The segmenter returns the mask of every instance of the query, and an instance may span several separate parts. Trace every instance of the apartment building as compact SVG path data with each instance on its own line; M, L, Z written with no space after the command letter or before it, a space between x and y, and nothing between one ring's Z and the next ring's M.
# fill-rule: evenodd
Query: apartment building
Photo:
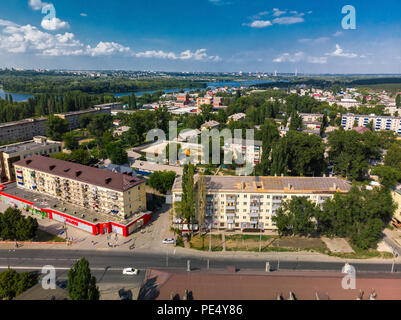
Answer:
M93 107L96 109L104 109L119 110L123 110L125 105L119 102L115 102L113 103L108 103L96 105Z
M302 117L302 121L305 122L317 122L317 121L321 122L324 116L323 114L313 113L300 113L298 114Z
M39 118L32 118L0 124L0 144L6 142L31 140L35 136L41 136L46 135L47 128L46 123L47 117L41 117Z
M393 131L400 135L401 135L401 117L383 116L378 116L373 114L371 115L364 115L346 114L342 116L342 123L341 123L345 130L350 130L354 127L366 127L373 120L373 129L377 131L384 130L389 131Z
M203 105L205 104L210 105L214 104L213 103L213 97L198 97L196 101L196 105L198 109Z
M47 117L41 117L37 118L31 118L0 124L0 143L4 143L14 141L23 141L30 140L36 136L45 136L47 129L46 120L47 122ZM97 114L104 113L111 114L111 110L110 107L104 107L100 108L95 108L81 111L71 112L64 114L56 114L54 115L68 120L69 124L69 130L73 130L79 128L79 119L81 115L86 114Z
M91 109L84 110L65 113L66 114L57 114L53 115L67 120L68 122L68 129L70 130L74 130L80 127L79 122L79 120L82 115L91 114L93 115L98 114L107 114L111 115L111 108L110 106L106 106L104 107L99 107Z
M333 197L336 192L345 193L349 192L351 184L344 180L338 178L326 177L320 177L316 178L308 177L277 177L205 176L206 201L205 216L205 223L209 226L211 223L213 228L223 230L245 230L254 229L273 230L278 229L272 219L276 215L276 211L280 208L283 202L289 200L294 197L305 197L317 204L321 205L326 200ZM172 189L172 194L173 206L182 199L182 177L176 179ZM178 215L174 211L175 219L179 219Z
M0 178L1 182L11 181L16 179L13 163L32 155L48 155L62 151L62 143L50 140L45 137L41 136L37 136L32 140L24 142L7 145L0 148Z
M246 116L246 114L244 113L237 113L235 114L234 114L228 117L227 123L228 123L232 121L238 121L245 120Z
M128 219L138 213L146 210L146 199L145 180L122 174L51 158L35 155L14 163L17 179L17 187L23 189L43 195L52 197L73 205L89 210L111 216L115 216L124 219Z
M248 149L247 145L247 141L243 139L233 139L228 139L225 143L223 148L225 152L231 151L234 157L237 155L241 154L243 158L248 163L258 164L261 160L263 151L263 142L259 140L253 140L253 149L247 151Z

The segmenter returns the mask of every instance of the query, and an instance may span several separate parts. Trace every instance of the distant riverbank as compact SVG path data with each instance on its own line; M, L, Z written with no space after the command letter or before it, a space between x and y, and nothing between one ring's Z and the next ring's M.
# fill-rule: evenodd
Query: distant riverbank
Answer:
M206 88L211 88L213 89L219 87L236 87L243 86L247 87L258 84L271 83L275 82L276 81L262 80L252 80L250 81L238 81L216 82L207 82L206 84ZM130 95L134 92L137 97L141 96L146 93L152 94L153 93L158 91L162 91L165 93L174 93L182 91L189 91L196 90L199 88L176 88L172 89L163 89L147 91L143 91L123 93L117 93L113 96L118 97ZM202 90L202 88L198 89Z
M248 87L254 85L266 83L272 83L276 81L262 80L253 80L249 81L238 81L216 82L206 82L206 88L212 88L213 89L219 87L236 87L243 86ZM146 93L152 94L157 91L162 91L165 93L174 93L182 91L188 91L200 89L200 90L204 90L205 88L197 88L191 87L193 88L184 88L162 89L146 91L141 91L122 93L116 93L113 95L117 98L124 96L130 95L134 92L137 97L141 96ZM34 95L32 94L17 93L5 91L0 86L0 97L4 99L8 93L12 95L13 101L18 102L22 102L34 97Z

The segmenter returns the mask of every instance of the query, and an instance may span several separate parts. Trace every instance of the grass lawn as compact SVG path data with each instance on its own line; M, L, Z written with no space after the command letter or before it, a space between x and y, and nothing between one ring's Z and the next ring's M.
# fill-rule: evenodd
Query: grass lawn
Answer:
M65 239L64 239L52 234L40 229L38 229L36 233L36 237L33 240L33 241L38 242L65 242Z
M276 251L280 252L305 251L311 251L324 252L327 248L324 242L319 239L314 238L292 237L286 237L280 238L277 236L270 236L262 235L261 248L262 252ZM239 234L235 235L226 236L226 251L259 251L260 239L260 235L243 235Z
M361 259L378 258L382 258L389 259L393 258L393 254L389 252L381 252L374 249L370 249L366 250L360 249L351 245L351 246L354 251L355 252L349 253L337 253L329 252L329 255L332 256L344 258L349 259Z
M209 250L209 235L202 235L204 236L195 235L191 240L189 244L192 249L207 251ZM211 246L212 251L222 251L223 248L222 243L222 236L220 235L212 235L211 240Z

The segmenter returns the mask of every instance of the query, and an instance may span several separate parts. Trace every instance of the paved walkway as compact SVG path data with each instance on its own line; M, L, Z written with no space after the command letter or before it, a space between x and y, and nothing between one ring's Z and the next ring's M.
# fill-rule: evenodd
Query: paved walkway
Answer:
M189 255L206 259L221 258L265 259L292 260L297 259L305 261L351 262L356 261L359 263L389 263L390 259L380 259L376 258L363 260L359 259L352 260L329 256L313 252L237 252L231 251L213 252L193 250L188 248L176 247L172 245L162 244L162 239L173 237L173 233L170 231L171 217L168 205L164 205L160 212L154 214L151 221L139 231L127 237L117 236L116 239L116 234L102 235L93 235L70 226L67 227L67 236L73 239L73 244L68 247L66 243L58 244L23 244L21 248L28 249L43 249L56 250L60 249L71 250L87 250L131 252L141 252L170 255L185 256ZM58 235L63 228L62 224L53 220L38 218L39 228L53 234ZM15 249L14 243L10 244L0 244L0 249ZM397 238L401 240L401 231L393 231L391 234L393 238ZM0 212L5 208L0 205ZM65 233L59 237L66 238ZM112 247L107 246L109 241L112 245ZM401 257L395 259L401 261Z

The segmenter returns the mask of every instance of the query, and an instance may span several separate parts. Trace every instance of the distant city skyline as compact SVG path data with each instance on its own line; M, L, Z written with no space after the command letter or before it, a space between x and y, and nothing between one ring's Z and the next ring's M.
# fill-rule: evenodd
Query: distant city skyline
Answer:
M88 70L138 70L194 72L249 72L272 73L324 74L401 74L401 25L397 13L401 11L401 2L396 0L374 1L355 0L351 3L311 1L301 3L297 1L229 0L163 1L159 0L105 1L86 0L71 5L71 1L57 0L50 2L38 0L17 0L0 3L0 68ZM344 16L340 11L345 4L352 4L356 10L356 30L343 30L341 23Z

